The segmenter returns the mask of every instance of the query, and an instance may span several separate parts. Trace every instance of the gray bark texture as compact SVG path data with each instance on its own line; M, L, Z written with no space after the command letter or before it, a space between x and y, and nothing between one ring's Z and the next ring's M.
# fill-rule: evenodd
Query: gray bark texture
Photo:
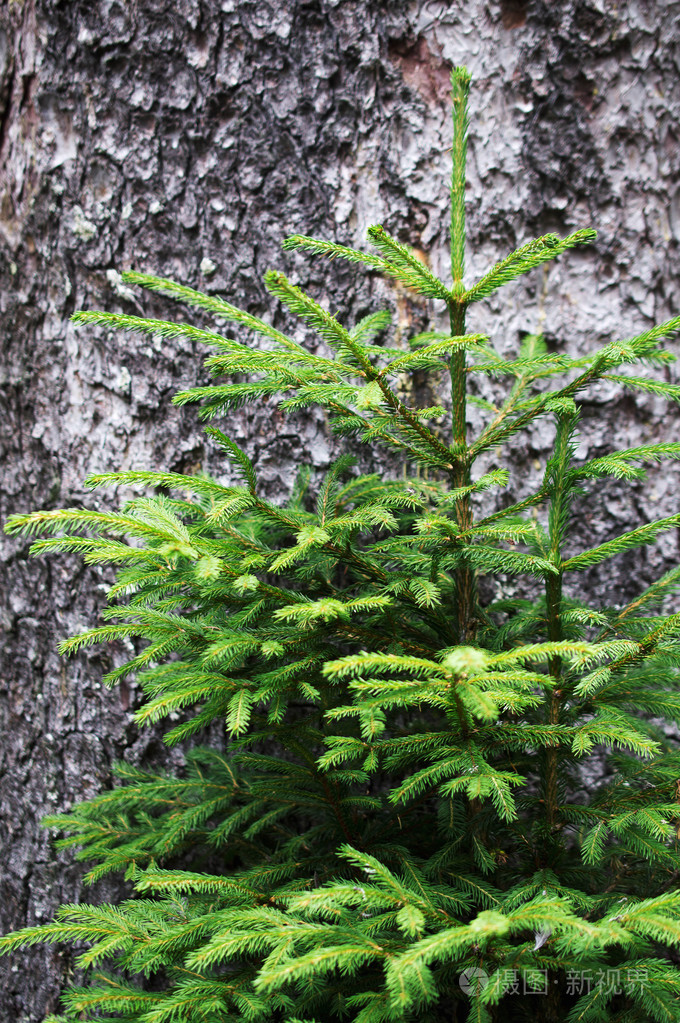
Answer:
M107 500L86 491L81 482L88 471L135 467L228 473L207 446L194 411L169 407L173 392L205 379L201 352L190 344L73 328L68 317L77 308L100 308L172 318L182 313L156 297L131 293L118 273L132 267L169 276L285 322L262 288L261 275L272 264L284 270L341 316L360 317L386 301L395 306L399 331L428 325L432 309L353 268L279 253L280 241L295 231L362 246L367 225L378 222L428 255L434 268L445 274L450 128L448 75L451 64L466 63L473 75L468 204L469 276L531 237L594 225L601 231L595 247L572 253L476 308L468 327L486 331L509 353L524 334L542 330L555 350L584 351L614 337L629 337L680 311L680 3L670 0L421 0L5 0L0 6L0 454L2 465L1 519L14 512ZM39 821L110 785L112 760L158 764L169 759L156 733L133 726L134 686L104 692L98 680L115 652L93 652L67 662L56 655L56 640L95 623L107 577L64 556L29 561L26 542L4 541L0 562L2 645L0 675L0 932L49 919L59 903L90 898L71 854L58 854ZM301 461L323 470L334 452L322 417L314 413L290 419L267 404L233 415L225 428L248 450L273 497L284 495ZM584 404L581 455L678 437L678 413L653 397L632 397L605 385ZM678 511L678 473L671 468L652 473L644 486L602 486L584 501L577 541L609 538L627 527ZM36 1023L57 1007L60 987L72 970L72 951L43 948L0 962L0 1020ZM678 536L671 533L642 553L618 558L583 580L590 594L616 603L678 560ZM551 442L550 426L544 424L517 441L508 502L534 480Z

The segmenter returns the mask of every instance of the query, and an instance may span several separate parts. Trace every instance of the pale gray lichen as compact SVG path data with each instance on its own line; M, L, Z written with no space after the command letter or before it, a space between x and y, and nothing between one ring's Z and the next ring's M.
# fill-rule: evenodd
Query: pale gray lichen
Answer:
M85 215L81 207L77 205L73 207L72 223L71 225L73 233L83 240L87 242L91 241L97 234L97 226L90 220Z

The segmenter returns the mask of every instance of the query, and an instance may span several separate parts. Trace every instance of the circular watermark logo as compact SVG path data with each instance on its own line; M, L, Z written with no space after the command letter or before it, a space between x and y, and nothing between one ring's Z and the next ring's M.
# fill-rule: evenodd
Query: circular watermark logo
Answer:
M480 994L484 989L488 983L488 975L484 970L474 967L470 967L463 971L459 978L459 983L461 988L464 993L470 996L474 996Z

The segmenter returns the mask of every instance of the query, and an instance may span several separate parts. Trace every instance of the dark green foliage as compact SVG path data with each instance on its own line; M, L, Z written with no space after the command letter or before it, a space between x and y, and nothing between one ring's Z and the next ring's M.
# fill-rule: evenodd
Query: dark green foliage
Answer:
M320 404L336 432L384 446L404 461L400 479L356 475L353 458L341 456L311 498L304 471L287 507L263 499L253 464L228 436L209 427L240 481L231 487L205 477L146 471L91 476L90 486L119 484L147 491L119 512L76 510L38 512L11 519L7 531L36 535L33 552L79 551L87 562L120 565L102 625L61 644L67 654L86 644L136 637L142 651L105 677L110 684L134 673L146 697L135 717L140 724L168 719L167 742L178 743L220 721L228 734L224 751L192 747L179 779L118 766L119 786L47 824L65 831L96 879L108 871L126 871L132 897L118 906L64 906L53 923L1 939L4 951L46 940L85 943L78 964L93 971L90 985L67 992L61 1021L356 1023L543 1020L576 1023L674 1021L680 1018L679 753L659 721L680 722L680 614L667 613L680 573L673 570L625 607L588 607L569 595L571 576L680 526L680 514L646 524L586 551L574 552L569 528L586 480L640 478L646 462L680 458L680 443L647 445L581 463L574 458L580 393L602 378L678 400L679 389L652 377L611 372L624 364L663 364L671 358L659 343L680 327L680 318L577 359L549 353L541 338L526 338L516 358L503 359L485 336L465 334L465 308L539 264L595 237L589 229L524 244L468 288L463 283L467 71L453 73L452 285L445 284L380 226L368 231L378 256L298 235L284 246L361 263L448 307L452 333L420 335L405 350L380 343L390 317L379 312L349 329L277 271L266 275L268 289L324 343L307 348L249 314L175 283L136 273L125 278L259 334L262 347L181 324L93 312L76 314L76 321L201 340L213 350L207 364L226 381L181 393L176 402L198 401L206 419L264 395L278 395L284 409ZM476 459L540 418L556 421L555 446L538 491L511 507L479 518L478 495L507 483L508 471L475 472ZM451 427L442 424L445 408L415 409L404 394L403 375L415 369L451 375ZM476 437L466 435L467 374L483 373L509 384L502 405L481 402L489 421ZM532 598L480 602L477 579L520 576ZM582 786L589 757L602 780Z

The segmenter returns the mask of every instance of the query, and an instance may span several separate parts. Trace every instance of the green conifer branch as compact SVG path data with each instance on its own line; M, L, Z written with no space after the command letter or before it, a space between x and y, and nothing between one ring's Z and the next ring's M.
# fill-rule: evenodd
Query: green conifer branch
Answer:
M451 271L455 294L460 292L465 270L465 244L466 240L465 221L465 196L467 153L468 111L468 100L471 78L467 68L460 66L453 69L451 73L453 125L452 171L450 192L451 200L450 240L451 244Z
M562 571L581 571L594 566L609 558L633 548L653 542L661 532L680 526L680 513L645 525L634 530L629 531L610 541L563 561L561 567Z
M159 293L190 306L202 309L228 321L239 323L255 333L271 339L291 351L299 351L301 346L266 322L215 296L207 295L173 281L134 271L130 271L120 274L125 283L138 285Z
M563 640L562 615L562 586L563 580L562 551L568 528L570 508L575 484L569 480L569 469L574 450L573 439L577 423L577 416L558 415L554 454L546 468L544 487L550 494L549 517L549 558L558 573L545 574L547 629L548 641L557 644ZM547 823L551 833L556 829L559 802L558 783L559 754L557 746L551 746L546 753L545 780L545 799ZM552 683L548 699L547 725L559 727L563 702L569 694L562 690L562 657L557 654L550 658L549 667Z
M450 193L451 197L450 246L453 287L449 304L451 336L463 336L465 332L465 308L464 287L466 231L465 222L465 192L467 177L468 97L471 78L466 68L459 67L452 69L453 155ZM467 382L465 349L452 353L449 366L451 383L453 449L454 459L453 486L460 489L469 486L472 460L467 441ZM474 633L474 606L476 602L476 590L474 569L464 561L457 570L456 597L459 642L464 644L472 640ZM471 501L465 493L455 504L457 524L462 532L469 531L473 525Z
M410 286L425 296L441 299L448 303L451 294L444 284L435 277L428 268L409 248L390 236L381 225L373 225L368 228L367 233L369 239L405 276L405 282L411 282Z
M467 304L486 298L500 287L549 260L555 258L568 249L593 242L597 236L597 232L590 229L583 229L563 239L554 234L548 234L527 243L496 264L474 285L464 293L464 299Z

